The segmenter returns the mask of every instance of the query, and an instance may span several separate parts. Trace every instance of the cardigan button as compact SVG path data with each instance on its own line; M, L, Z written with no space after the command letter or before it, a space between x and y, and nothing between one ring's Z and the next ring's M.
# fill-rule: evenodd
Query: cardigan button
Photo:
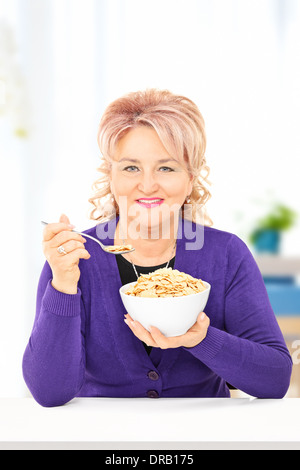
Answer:
M159 395L157 391L155 390L151 390L147 391L147 394L148 398L159 398Z
M147 375L149 379L153 381L157 381L159 378L159 376L157 372L153 370L149 371Z

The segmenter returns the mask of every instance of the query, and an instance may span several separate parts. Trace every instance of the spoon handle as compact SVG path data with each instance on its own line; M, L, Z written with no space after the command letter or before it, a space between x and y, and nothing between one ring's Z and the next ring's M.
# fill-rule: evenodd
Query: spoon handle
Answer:
M82 235L84 237L90 238L92 240L100 245L100 246L105 252L116 255L127 254L133 251L135 251L135 249L133 248L129 250L114 252L109 250L109 248L107 247L97 239L91 236L81 232L74 230L71 231L74 232L74 233ZM49 223L42 221L41 220L41 224L45 226L49 225Z

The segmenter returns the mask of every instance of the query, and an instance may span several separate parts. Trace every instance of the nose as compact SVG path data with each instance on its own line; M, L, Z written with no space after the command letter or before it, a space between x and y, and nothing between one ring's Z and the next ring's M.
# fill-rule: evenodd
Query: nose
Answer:
M156 179L154 174L151 172L143 172L145 173L141 174L141 178L138 185L138 190L142 192L146 195L152 195L156 193L159 188L159 185Z

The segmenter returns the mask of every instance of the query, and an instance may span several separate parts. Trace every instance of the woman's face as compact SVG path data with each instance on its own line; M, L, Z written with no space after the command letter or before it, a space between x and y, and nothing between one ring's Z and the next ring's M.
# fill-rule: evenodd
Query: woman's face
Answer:
M179 209L184 203L186 198L192 191L192 178L189 174L185 162L177 161L166 151L154 129L145 126L136 128L128 132L118 143L114 157L110 176L111 190L119 206L121 218L127 217L127 222L136 220L136 226L140 223L140 228L150 228L154 231L165 222L166 228L174 219L174 215L179 213Z

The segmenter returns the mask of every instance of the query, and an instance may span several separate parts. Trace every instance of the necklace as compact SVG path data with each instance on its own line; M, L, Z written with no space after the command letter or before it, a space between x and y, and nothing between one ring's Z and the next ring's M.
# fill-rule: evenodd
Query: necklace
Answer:
M173 257L173 253L175 252L176 244L177 244L177 240L176 240L173 248L171 256L165 268L168 268L171 261ZM137 278L138 279L139 279L139 275L136 268L135 264L133 263L131 259L130 260L131 263ZM125 245L125 241L123 240L124 245Z
M177 239L176 238L174 245L171 256L165 268L168 268L171 261L173 257L173 255L175 251L177 243ZM135 265L131 259L130 257L130 261L132 265L134 271L138 280L140 276L138 273ZM123 245L125 245L126 244L124 238L122 238Z

